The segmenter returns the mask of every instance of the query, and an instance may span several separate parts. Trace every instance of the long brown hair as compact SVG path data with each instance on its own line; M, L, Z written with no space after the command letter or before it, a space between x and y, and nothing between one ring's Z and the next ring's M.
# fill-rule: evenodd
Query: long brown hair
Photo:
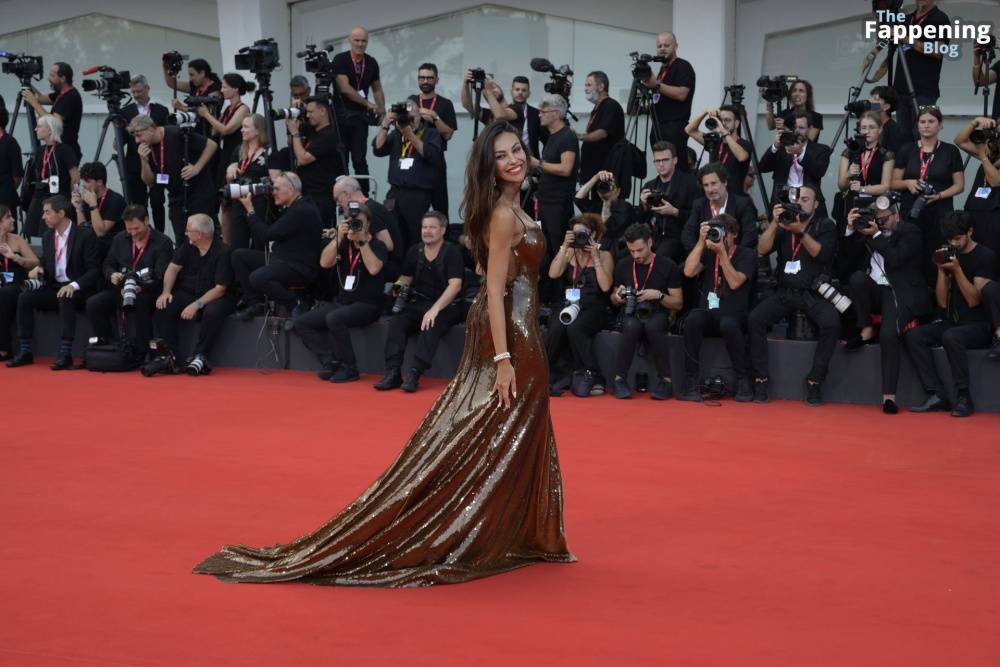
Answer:
M269 145L265 118L261 114L255 113L248 116L251 120L253 126L258 132L257 142L259 148L268 149ZM246 142L241 142L238 152L239 160L245 160L248 156L248 147Z
M484 270L487 266L488 244L485 237L490 219L499 199L500 191L496 178L496 163L494 143L497 137L504 133L510 133L517 137L527 157L527 149L517 130L506 121L496 121L485 127L474 143L470 151L466 169L465 191L459 214L464 218L464 233L468 240L473 257Z

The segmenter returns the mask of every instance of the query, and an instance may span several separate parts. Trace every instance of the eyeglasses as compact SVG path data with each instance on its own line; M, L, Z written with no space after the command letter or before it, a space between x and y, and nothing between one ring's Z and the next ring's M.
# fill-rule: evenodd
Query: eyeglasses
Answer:
M672 158L663 158L659 159L655 159L653 160L654 164L665 163L670 162L674 159Z

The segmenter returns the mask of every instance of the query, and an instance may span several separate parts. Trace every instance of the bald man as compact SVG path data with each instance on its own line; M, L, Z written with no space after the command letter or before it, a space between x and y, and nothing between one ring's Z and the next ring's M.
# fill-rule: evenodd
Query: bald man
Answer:
M657 55L666 59L656 75L652 75L642 83L653 94L654 120L656 124L651 131L651 143L661 140L669 141L678 148L678 152L683 155L688 142L685 128L690 118L695 89L695 72L691 63L677 56L678 43L674 33L664 32L658 35L656 41ZM679 160L677 168L687 172L690 168L686 160Z
M332 59L337 89L343 101L343 117L339 119L342 142L348 152L354 175L366 177L369 173L367 159L368 115L372 113L385 114L384 94L380 81L378 62L366 53L368 42L368 31L362 27L356 25L349 34L350 50L338 54ZM368 178L360 178L364 194L368 193Z

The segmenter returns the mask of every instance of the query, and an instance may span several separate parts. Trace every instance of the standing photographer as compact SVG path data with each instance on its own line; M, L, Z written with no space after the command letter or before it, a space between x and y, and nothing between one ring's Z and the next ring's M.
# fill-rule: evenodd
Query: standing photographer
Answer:
M662 140L667 141L674 145L683 158L683 152L687 146L687 136L684 129L690 119L693 98L695 93L696 75L691 63L677 56L677 40L673 32L662 32L656 38L657 56L665 59L656 77L651 76L641 83L653 93L654 117L658 124L651 132L650 144ZM692 170L685 159L680 159L677 168L687 172Z
M208 125L210 135L219 146L219 150L214 158L215 164L215 184L225 183L229 165L233 162L233 158L241 143L241 134L242 122L250 113L250 109L242 101L241 97L248 92L249 87L243 76L237 73L227 73L222 77L221 94L226 104L218 119L206 105L197 106L197 116ZM230 202L223 202L221 220L221 227L223 238L228 244L231 240L230 223Z
M164 190L162 186L147 186L141 176L141 161L138 155L136 142L131 133L127 133L127 140L125 151L125 169L129 195L133 203L147 206L151 209L154 226L157 231L164 232L166 219ZM133 101L122 108L120 115L126 124L139 115L149 116L157 126L163 126L167 124L170 113L167 107L150 100L150 88L147 78L142 75L133 76L130 82L130 90Z
M123 196L109 189L106 184L107 174L105 165L99 161L81 165L79 172L81 188L74 189L71 200L76 212L76 222L82 226L90 226L99 241L102 261L110 248L115 237L125 229L123 214L128 204Z
M449 142L457 128L457 120L454 106L451 100L437 94L438 72L437 66L432 63L423 63L418 69L418 86L421 93L408 97L416 106L416 111L424 121L438 131L442 138L445 153ZM447 185L447 167L443 154L441 174L439 181L440 186L432 192L432 208L447 215L449 204Z
M753 147L749 141L740 137L741 122L739 108L728 105L724 105L716 109L707 109L692 119L685 129L685 133L708 150L708 162L719 162L727 169L729 177L727 182L730 191L736 194L744 194L743 185L749 171L751 154ZM703 133L698 129L704 119L708 133Z
M936 51L932 53L925 53L925 43L940 44L949 44L949 39L940 39L929 42L916 40L911 44L903 44L899 45L908 68L913 88L913 98L910 97L908 80L901 68L896 70L893 85L898 94L897 120L910 137L916 142L920 136L918 129L915 125L920 119L914 117L913 99L919 111L921 107L935 105L940 95L939 83L944 56ZM907 16L907 25L920 25L925 29L931 26L949 26L951 22L948 16L936 6L935 0L917 0L915 11Z
M495 120L516 123L518 116L516 111L505 99L502 87L490 76L481 69L467 69L464 74L463 85L461 93L461 105L472 116L484 124L489 124ZM479 85L482 89L482 100L486 103L487 108L474 108L474 97L473 90Z
M349 153L355 176L367 176L369 172L367 160L369 114L385 114L385 103L378 62L366 52L368 41L368 30L356 25L349 34L350 50L335 55L332 61L338 91L343 101L343 118L339 120L339 128L344 145ZM368 179L360 179L364 192L368 194ZM346 173L347 165L343 167Z
M767 101L767 126L770 131L794 130L795 124L795 115L801 113L807 113L810 121L807 135L810 142L816 142L823 127L823 115L815 111L813 87L811 83L803 79L798 79L789 86L787 97L787 109L777 118L774 113L774 102Z
M540 157L539 144L544 144L548 136L541 126L539 109L527 103L531 92L529 79L524 75L513 76L510 92L511 96L511 107L518 116L513 124L520 129L522 141L528 148L531 155L535 157Z
M678 159L675 147L667 141L657 141L652 147L654 167L658 176L643 184L639 197L642 209L642 221L650 225L653 231L654 249L657 255L669 257L677 263L683 255L683 248L681 238L684 225L690 214L692 206L700 194L695 177L687 173L677 170Z
M633 396L626 377L641 338L645 340L646 348L651 354L657 375L657 382L650 394L653 400L666 400L673 396L667 335L669 324L667 311L680 311L683 305L680 269L670 258L657 256L653 251L651 231L646 224L634 224L627 229L624 235L630 256L619 259L614 270L611 297L612 304L623 308L622 333L617 348L613 394L616 399L627 399Z
M811 186L819 198L821 215L825 215L825 206L822 195L821 184L829 166L832 151L830 147L816 142L810 138L813 128L811 116L808 112L795 112L794 117L794 125L776 132L773 144L760 158L759 165L761 173L773 173L772 207L777 202L779 193L787 187Z
M65 62L56 62L49 69L48 80L53 92L49 94L43 94L33 88L21 90L21 95L25 102L34 109L39 120L51 114L60 120L62 125L61 141L73 151L77 164L81 160L82 153L78 140L83 111L83 104L81 94L73 85L73 68ZM51 104L51 111L46 111L42 104Z
M12 358L11 329L15 320L18 299L29 271L39 265L39 260L26 240L15 233L15 219L12 209L0 203L0 361L6 362Z
M409 247L421 239L421 227L423 216L431 207L434 189L438 188L443 177L444 159L444 142L440 134L419 115L414 115L414 106L412 102L393 105L386 115L373 142L373 154L379 157L390 156L388 175L390 189L386 196L387 207L398 215L405 248Z
M912 141L909 131L903 129L897 121L891 115L898 105L898 96L895 90L887 86L876 86L870 91L869 102L873 105L878 105L878 109L881 119L881 128L880 142L882 146L897 156L902 147Z
M798 195L798 206L802 212L788 212L781 203L774 205L771 223L758 239L757 253L765 257L775 250L777 254L776 267L777 287L774 294L760 302L749 314L749 333L752 371L754 376L753 402L764 403L768 402L768 349L767 332L771 325L801 310L817 328L819 335L811 369L806 379L807 389L806 403L811 406L822 405L821 389L840 333L840 318L837 309L816 291L820 278L829 275L836 245L836 231L834 222L817 215L818 193L815 187L807 185L800 188Z
M218 98L221 104L221 88L222 82L205 59L193 59L188 64L189 81L181 81L169 69L169 56L178 54L173 54L165 54L163 60L164 80L171 89L180 92L185 92L194 97L213 97ZM188 107L179 99L175 98L171 100L171 107L177 111L189 111ZM207 136L209 129L208 125L203 119L199 119L196 127L198 133ZM218 105L210 105L209 112L217 113ZM182 232L187 220L180 220Z
M253 183L261 183L262 179L270 177L268 158L269 143L265 118L259 114L244 116L241 126L240 135L242 140L231 162L226 168L225 182L231 184L236 182ZM229 246L234 250L245 248L264 250L265 243L263 238L252 234L245 209L241 206L232 206L230 212ZM252 197L253 209L261 213L265 220L269 220L270 198L262 194Z
M973 225L976 230L977 243L985 246L1000 254L1000 131L997 120L979 116L961 129L955 140L957 146L980 162L977 172L964 207L973 217Z
M25 177L30 179L32 196L27 208L23 233L28 238L39 236L43 233L41 227L44 200L59 195L68 199L78 182L77 156L73 149L61 142L63 127L62 122L57 115L46 115L38 119L35 131L36 136L40 143L39 152L30 162L31 169Z
M331 109L323 98L313 97L306 102L306 122L313 130L308 138L302 133L300 119L286 119L286 125L292 137L291 144L297 166L296 172L302 183L302 192L310 198L319 210L324 227L332 226L337 219L337 212L331 195L333 186L339 176L343 175L346 167L343 163L340 151L340 139L331 122Z
M713 219L723 213L729 214L740 223L741 230L738 236L739 245L750 248L756 248L758 241L758 229L756 208L749 196L731 193L727 183L728 173L722 164L715 162L706 165L699 170L697 176L703 192L704 196L695 200L683 229L681 239L684 248L688 253L696 245L701 223Z
M577 132L577 137L580 142L580 158L579 183L585 183L598 172L607 168L608 156L613 146L625 137L624 110L619 102L609 96L609 81L605 72L593 71L587 75L585 82L585 93L587 100L594 105L585 132Z

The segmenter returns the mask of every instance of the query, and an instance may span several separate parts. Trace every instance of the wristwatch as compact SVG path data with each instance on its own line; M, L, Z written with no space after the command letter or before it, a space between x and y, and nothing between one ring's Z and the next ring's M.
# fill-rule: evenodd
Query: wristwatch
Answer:
M195 302L196 307L199 311L203 309L205 304L199 299Z

